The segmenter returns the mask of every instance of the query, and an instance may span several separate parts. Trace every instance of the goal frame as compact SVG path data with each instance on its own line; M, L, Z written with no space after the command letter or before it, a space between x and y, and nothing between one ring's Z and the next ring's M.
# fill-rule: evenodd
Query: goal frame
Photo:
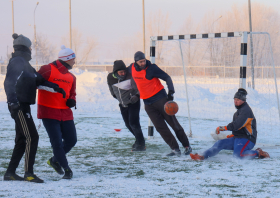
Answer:
M185 80L185 84L187 97L188 102L188 93L187 88L186 73L182 51L181 45L180 41L185 40L207 39L211 39L216 38L214 39L224 38L239 37L241 38L240 45L240 72L239 87L246 89L246 82L247 60L247 52L248 34L264 34L269 37L272 65L273 63L274 77L276 90L279 118L280 120L280 108L278 91L275 67L272 50L271 41L269 33L265 32L254 32L240 31L238 32L233 32L211 33L192 34L178 35L156 36L150 36L150 60L152 64L155 64L156 46L156 42L161 41L172 41L177 40L180 46L183 66ZM149 120L148 131L148 139L152 138L154 134L154 128L151 120ZM189 123L190 127L190 131L189 136L192 137L190 117L189 102L188 103Z

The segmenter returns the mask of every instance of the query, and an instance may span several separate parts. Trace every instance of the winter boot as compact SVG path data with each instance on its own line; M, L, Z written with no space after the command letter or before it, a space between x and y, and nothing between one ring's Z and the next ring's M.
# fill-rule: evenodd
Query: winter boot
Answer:
M144 144L144 146L138 145L136 145L135 148L134 147L131 151L133 152L140 151L146 151L146 148Z
M62 179L71 179L73 177L73 173L71 169L69 168L68 168L64 170L65 172L64 177L63 175Z
M36 176L35 174L27 172L25 172L24 179L25 181L37 183L44 183L44 181Z
M199 161L204 160L204 156L198 155L197 153L195 154L191 154L190 152L190 157L194 160Z
M53 162L52 158L50 158L47 162L47 164L53 168L58 174L63 175L64 173L64 172L61 167L59 163L57 162Z
M270 158L269 154L261 149L262 148L257 148L256 151L258 151L259 155L259 159L268 158Z
M180 149L175 149L171 151L172 152L166 155L167 156L176 156L174 155L178 156L181 156L181 152Z
M184 153L185 155L189 155L192 151L192 149L189 145L189 147L186 147Z
M17 173L6 172L4 176L4 181L24 181L24 178L21 177L16 174Z

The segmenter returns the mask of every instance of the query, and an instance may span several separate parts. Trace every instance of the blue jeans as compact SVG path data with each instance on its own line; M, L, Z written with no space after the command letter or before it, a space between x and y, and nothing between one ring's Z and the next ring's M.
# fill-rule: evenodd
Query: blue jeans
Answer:
M42 119L44 125L46 129L49 136L50 140L53 150L54 157L52 158L53 162L59 162L60 165L65 169L69 168L68 163L66 156L66 155L75 145L77 141L76 129L73 120L65 121L61 121L53 119Z
M252 158L258 157L258 152L254 150L252 150L255 144L250 141L250 140L243 138L226 138L228 139L223 139L216 142L210 149L206 150L203 154L204 158L206 159L213 156L217 155L221 150L233 150L233 156L239 158L254 159Z

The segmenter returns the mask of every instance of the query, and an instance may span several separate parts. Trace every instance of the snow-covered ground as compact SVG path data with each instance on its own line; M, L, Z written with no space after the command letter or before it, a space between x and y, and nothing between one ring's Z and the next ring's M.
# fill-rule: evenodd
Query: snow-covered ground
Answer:
M106 81L107 73L93 73L74 70L77 77L77 110L73 110L78 137L78 143L68 155L69 162L75 176L71 181L61 180L61 176L57 174L45 162L52 156L52 152L48 137L44 127L39 128L40 138L35 167L35 173L45 181L44 185L25 182L4 182L2 179L10 158L14 144L14 123L9 114L7 109L3 87L4 76L0 75L0 178L0 197L68 197L72 196L89 197L276 197L280 196L280 175L279 171L280 163L279 122L276 103L272 95L265 92L248 89L248 102L252 107L257 117L259 133L256 148L261 147L270 154L271 159L239 160L232 158L232 152L224 151L212 158L201 162L192 161L189 156L173 157L169 158L165 156L170 150L157 132L155 138L146 141L147 151L136 153L130 152L134 139L125 126L120 115L117 101L110 96ZM191 82L189 88L189 94L193 137L189 139L194 151L200 153L212 146L214 141L209 134L218 126L226 124L230 121L235 110L233 104L233 95L237 91L238 83L222 93L213 89L214 85L210 82L199 83ZM173 78L176 90L175 99L179 105L178 119L186 131L189 132L189 121L187 115L186 95L182 77ZM141 123L146 140L148 119L142 104L141 113ZM36 104L32 108L33 115L36 125L39 125L39 121L36 117ZM17 172L23 176L23 159ZM114 128L120 128L122 132L115 132Z

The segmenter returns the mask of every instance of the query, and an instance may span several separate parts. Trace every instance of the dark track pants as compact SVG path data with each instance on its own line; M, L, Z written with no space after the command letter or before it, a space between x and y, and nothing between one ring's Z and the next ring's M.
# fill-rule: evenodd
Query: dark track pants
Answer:
M60 165L65 169L69 168L68 163L66 156L66 155L75 145L77 141L76 129L73 120L65 121L61 121L53 119L42 119L44 125L46 129L49 136L53 151L54 156L53 159L54 162L59 162Z
M128 107L123 107L120 103L119 105L122 116L126 126L133 135L135 136L136 140L136 145L143 146L145 145L145 139L144 139L140 123L140 119L139 115L140 111L140 100L139 100L134 104L128 104Z
M21 103L21 108L23 109L19 111L17 116L14 118L15 122L16 137L15 138L15 144L12 156L10 162L8 166L7 172L10 172L15 173L16 169L17 168L24 153L25 153L25 164L24 168L25 172L33 173L33 168L38 145L39 137L37 130L30 112L30 106L28 105L22 105Z
M145 105L145 109L149 117L154 125L156 129L160 134L164 140L170 147L172 149L179 149L179 146L175 138L169 129L166 123L167 122L175 132L176 135L179 141L182 143L183 147L189 147L189 141L187 136L182 127L179 123L175 116L171 116L167 114L164 110L164 106L167 101L167 98L163 98L150 105Z

